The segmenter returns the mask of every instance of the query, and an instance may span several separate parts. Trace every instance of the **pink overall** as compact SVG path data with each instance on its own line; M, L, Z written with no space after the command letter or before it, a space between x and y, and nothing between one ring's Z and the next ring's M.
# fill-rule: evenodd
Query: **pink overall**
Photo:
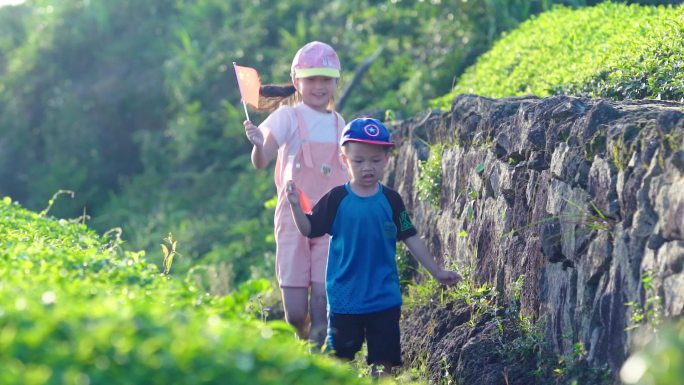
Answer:
M280 287L310 287L312 282L324 284L329 242L329 235L312 239L302 236L299 232L292 217L290 205L285 194L285 178L291 177L299 189L303 191L313 205L333 187L346 183L349 178L346 169L341 160L338 142L343 128L343 119L334 111L337 128L337 141L333 143L309 142L306 124L300 113L295 108L298 124L298 131L301 141L299 148L293 148L286 142L279 150L274 175L278 198L274 219L276 244L276 272Z

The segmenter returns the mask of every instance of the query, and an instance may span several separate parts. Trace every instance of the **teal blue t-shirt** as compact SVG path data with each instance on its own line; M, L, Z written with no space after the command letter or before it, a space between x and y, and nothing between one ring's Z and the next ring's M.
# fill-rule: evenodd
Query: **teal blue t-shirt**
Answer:
M326 274L326 289L329 311L344 314L363 314L375 312L398 306L402 303L396 259L396 243L417 233L410 220L402 200L397 192L380 184L377 194L367 197L357 196L346 184L334 188L318 202L309 218L312 225L309 237L313 238L327 233L331 235Z

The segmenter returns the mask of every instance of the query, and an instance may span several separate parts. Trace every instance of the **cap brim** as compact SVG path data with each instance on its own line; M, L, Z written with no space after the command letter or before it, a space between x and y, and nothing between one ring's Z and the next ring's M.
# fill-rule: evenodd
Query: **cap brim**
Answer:
M354 142L363 143L381 146L388 147L395 147L394 143L389 142L377 141L370 140L352 139L346 139L340 143L340 147L341 146L348 142Z
M333 68L295 68L295 78L302 78L318 76L322 76L336 78L340 78L340 70Z

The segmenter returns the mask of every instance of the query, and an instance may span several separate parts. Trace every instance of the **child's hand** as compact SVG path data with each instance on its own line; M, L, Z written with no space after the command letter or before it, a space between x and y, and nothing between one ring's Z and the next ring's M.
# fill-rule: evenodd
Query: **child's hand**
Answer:
M264 143L264 138L261 130L250 121L246 119L243 124L245 129L245 133L249 141L254 145L258 147L262 147Z
M299 195L298 190L294 182L295 181L290 180L286 182L286 192L287 198L292 207L298 207L300 206Z
M462 280L462 277L457 272L451 271L441 269L433 275L436 280L442 284L445 284L451 286Z

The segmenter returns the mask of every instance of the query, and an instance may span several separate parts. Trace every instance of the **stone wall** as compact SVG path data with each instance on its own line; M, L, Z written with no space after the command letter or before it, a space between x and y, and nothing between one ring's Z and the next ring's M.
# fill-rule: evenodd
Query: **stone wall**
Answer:
M628 355L634 332L625 330L634 324L628 301L643 305L658 294L664 318L684 315L684 105L658 101L634 101L618 102L565 97L491 99L465 94L455 99L450 112L434 112L393 127L397 148L389 166L386 183L401 192L417 226L436 258L471 269L476 284L489 283L510 300L513 283L522 276L524 284L520 301L521 314L544 326L546 339L560 355L569 353L578 342L587 350L586 360L593 365L606 365L615 373ZM405 318L403 344L409 361L416 359L417 349L437 352L426 360L449 362L455 378L481 384L500 383L501 375L473 378L467 367L469 346L479 338L472 332L454 344L453 333L443 327L424 333L431 317L415 315ZM439 207L418 198L419 162L436 148L442 148L442 184ZM644 277L652 275L652 287L644 287ZM438 368L437 362L426 362ZM493 368L505 372L508 368Z

